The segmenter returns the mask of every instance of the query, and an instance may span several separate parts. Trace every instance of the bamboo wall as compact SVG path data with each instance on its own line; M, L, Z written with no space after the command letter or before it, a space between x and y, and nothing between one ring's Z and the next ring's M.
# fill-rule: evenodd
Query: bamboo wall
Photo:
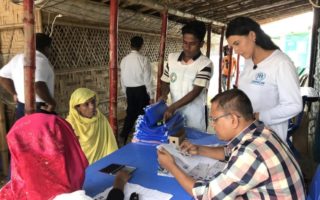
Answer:
M103 113L108 114L107 110L109 97L108 63L109 59L108 47L109 35L106 25L88 24L81 24L74 19L65 17L58 18L53 28L52 39L53 37L52 50L52 55L49 59L54 66L55 76L55 98L58 104L57 111L61 116L66 117L68 110L68 104L71 93L78 87L87 87L97 92L100 103L99 107ZM23 52L24 39L22 22L23 16L22 6L13 4L8 0L0 0L0 67L4 66L15 54ZM136 35L143 36L145 43L141 52L149 58L153 66L153 75L154 83L156 83L157 62L159 53L160 35L126 30L119 30L118 43L119 52L118 63L120 64L121 59L130 52L130 38ZM53 19L55 15L50 13L40 12L38 9L35 14L36 24L36 32L41 32L50 33ZM120 84L118 84L118 106L119 130L121 130L122 122L125 115L126 100L120 89ZM174 52L181 49L181 39L169 36L167 40L166 51L166 57L170 52ZM0 87L0 95L5 93ZM10 98L3 101L10 102ZM118 79L120 83L120 70ZM2 95L8 97L8 95Z

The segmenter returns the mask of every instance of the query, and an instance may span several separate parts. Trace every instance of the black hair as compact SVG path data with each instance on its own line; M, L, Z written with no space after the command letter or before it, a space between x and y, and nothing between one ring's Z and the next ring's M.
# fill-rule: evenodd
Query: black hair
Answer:
M131 43L131 47L136 49L140 49L142 46L144 42L142 37L138 36L133 36L135 37L132 37L130 41Z
M271 40L271 39L261 28L259 24L255 21L248 17L237 17L229 22L227 25L226 34L226 38L227 38L233 35L238 35L243 36L248 35L250 31L254 31L256 35L256 39L255 43L262 48L266 50L275 50L280 48Z
M254 119L253 108L250 100L246 94L241 90L237 89L232 89L225 91L216 95L211 101L211 103L217 103L218 107L227 113L237 113L241 115L245 120L250 120Z
M50 46L52 42L52 38L50 38L47 34L41 33L36 33L36 50L41 51L45 49L45 47L50 47Z
M230 50L228 46L229 45L225 45L223 48L224 56L229 55Z
M184 25L181 30L182 31L182 35L187 34L191 34L198 38L201 43L204 39L206 32L206 26L204 22L196 21L191 21Z

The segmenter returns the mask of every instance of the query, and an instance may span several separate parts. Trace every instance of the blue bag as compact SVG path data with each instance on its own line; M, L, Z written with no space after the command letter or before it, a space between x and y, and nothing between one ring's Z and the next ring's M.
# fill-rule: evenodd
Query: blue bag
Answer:
M162 100L154 104L150 105L146 107L145 108L145 116L146 124L150 127L155 126L158 122L162 120L163 118L164 113L167 109L168 108L165 102L165 101Z

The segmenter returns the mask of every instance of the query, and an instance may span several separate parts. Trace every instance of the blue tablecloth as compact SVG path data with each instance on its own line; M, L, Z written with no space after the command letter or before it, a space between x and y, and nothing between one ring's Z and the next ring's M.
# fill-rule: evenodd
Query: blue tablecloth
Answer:
M114 177L100 172L98 171L112 163L116 163L128 165L132 166L137 168L129 182L141 185L147 188L156 189L163 192L172 194L173 196L172 200L187 200L192 198L179 184L174 178L166 177L157 175L157 170L158 164L157 159L156 148L157 147L131 143L123 147L117 151L102 159L94 163L87 168L86 173L86 177L84 185L84 189L87 195L93 197L112 185Z

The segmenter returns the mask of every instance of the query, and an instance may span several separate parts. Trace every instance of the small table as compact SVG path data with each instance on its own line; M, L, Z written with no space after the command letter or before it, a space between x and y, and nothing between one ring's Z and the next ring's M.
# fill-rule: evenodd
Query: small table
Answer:
M86 170L86 176L83 188L86 192L86 194L92 197L102 192L113 184L114 177L98 171L112 163L116 163L128 165L138 168L134 171L133 175L129 181L131 183L135 183L147 188L154 189L167 193L173 194L172 200L189 200L193 199L180 185L175 178L160 176L157 175L157 170L158 166L156 148L155 146L151 146L131 143L126 145L115 152L105 157L89 166Z

